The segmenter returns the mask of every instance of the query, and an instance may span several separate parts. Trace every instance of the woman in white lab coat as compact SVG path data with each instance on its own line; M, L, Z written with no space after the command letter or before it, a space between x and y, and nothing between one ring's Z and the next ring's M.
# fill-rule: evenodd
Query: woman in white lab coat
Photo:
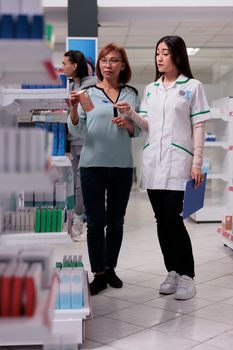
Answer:
M158 236L168 275L165 280L160 286L160 294L175 294L175 299L190 299L195 295L196 291L194 280L194 262L191 241L181 216L185 186L187 181L192 177L195 181L195 187L203 181L202 166L204 139L204 123L210 117L208 105L203 86L200 81L193 78L189 63L186 46L182 38L175 36L167 36L160 39L156 46L155 56L156 74L156 80L146 86L138 115L129 104L120 102L116 105L121 113L126 114L142 129L148 132L148 140L143 152L141 187L147 190L157 223Z

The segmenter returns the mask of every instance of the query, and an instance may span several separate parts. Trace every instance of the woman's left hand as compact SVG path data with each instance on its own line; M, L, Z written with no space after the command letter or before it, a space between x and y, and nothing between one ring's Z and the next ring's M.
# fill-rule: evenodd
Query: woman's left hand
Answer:
M195 189L202 183L204 179L204 175L201 169L200 168L192 167L191 174L192 177L195 181L194 187Z
M129 120L121 116L120 116L113 118L112 122L114 123L112 124L116 124L118 128L124 129L128 129L132 124Z

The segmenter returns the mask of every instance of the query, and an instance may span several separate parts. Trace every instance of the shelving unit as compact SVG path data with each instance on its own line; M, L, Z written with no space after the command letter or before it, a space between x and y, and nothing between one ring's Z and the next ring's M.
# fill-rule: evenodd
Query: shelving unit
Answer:
M43 40L0 40L0 53L1 51L0 60L0 86L8 86L11 84L58 84L60 83L51 61L51 51ZM17 59L17 65L16 62L16 57Z
M226 213L229 206L229 193L228 188L232 183L233 163L231 158L233 157L232 151L233 147L233 118L231 115L231 108L226 99L221 99L212 102L212 106L220 112L212 116L210 120L206 123L206 131L216 135L216 141L205 141L204 158L208 158L210 162L210 168L207 174L207 181L205 201L204 208L191 215L192 219L197 222L221 222L223 215ZM226 108L226 104L229 106Z
M47 339L49 337L53 319L56 296L58 284L58 279L56 275L54 275L52 281L51 287L49 289L43 290L40 296L35 314L33 317L9 318L0 318L0 345L2 346L31 345L42 344L43 340Z
M84 289L84 307L79 309L69 309L65 310L57 309L55 311L55 315L53 320L53 324L52 331L56 336L61 334L66 335L70 335L75 336L75 341L76 339L77 344L81 344L85 338L85 320L90 317L91 317L92 313L91 307L89 290L88 285L88 274L85 270Z
M0 91L1 95L0 100L0 107L5 108L12 113L18 114L22 114L27 113L32 110L39 109L44 109L63 110L69 108L68 94L66 89L2 89Z
M72 165L70 159L69 160L68 156L54 156L53 155L51 164L52 166L63 167L71 167Z
M45 191L50 189L52 184L52 182L49 177L49 173L44 172L38 173L24 172L21 172L17 173L0 173L0 191L3 192L7 192L11 191L12 192L16 191L16 192L24 190L27 191Z
M226 97L221 99L217 100L212 103L213 107L218 109L220 111L220 115L224 115L226 116L224 121L227 121L226 126L225 133L228 137L229 142L228 153L228 182L225 191L227 195L227 199L225 202L225 209L222 214L222 218L226 215L233 215L233 151L232 153L233 147L233 97ZM222 225L218 228L217 232L220 234L222 243L227 246L233 249L233 230L230 231L223 229Z
M233 233L230 231L228 231L221 228L223 227L219 227L217 231L221 236L221 240L223 244L231 248L232 250L233 248Z
M51 51L44 40L0 40L0 117L4 118L1 125L8 126L15 125L15 123L9 123L8 115L20 117L23 121L27 121L25 115L36 109L45 110L65 110L69 108L68 95L66 89L18 89L23 84L57 85L61 84L51 61ZM51 287L41 293L35 315L29 318L0 318L0 346L9 346L40 345L51 336L51 328L58 329L59 336L65 333L75 335L79 344L84 341L85 320L90 314L90 298L88 290L87 272L86 275L84 291L85 306L79 310L62 310L56 311L54 321L53 318L58 282L55 276ZM4 211L8 200L8 192L34 191L43 192L51 190L52 180L59 180L64 177L69 185L68 195L71 203L72 172L69 157L51 157L51 171L46 171L39 173L0 173L0 193L5 193L2 197L7 202L3 204ZM39 233L29 232L5 232L0 235L1 245L52 245L72 243L71 238L67 231ZM69 212L67 217L71 217L73 213Z
M5 232L1 235L0 236L0 244L5 245L18 245L47 244L56 245L72 243L72 240L70 236L67 232L68 231L60 232L42 232L38 233L32 232L17 232L17 233L8 231L10 232Z

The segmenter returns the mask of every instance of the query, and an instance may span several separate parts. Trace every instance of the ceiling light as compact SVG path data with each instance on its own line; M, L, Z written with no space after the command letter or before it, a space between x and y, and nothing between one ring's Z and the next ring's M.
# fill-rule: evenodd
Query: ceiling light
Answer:
M187 51L189 56L194 55L201 49L199 48L187 48Z

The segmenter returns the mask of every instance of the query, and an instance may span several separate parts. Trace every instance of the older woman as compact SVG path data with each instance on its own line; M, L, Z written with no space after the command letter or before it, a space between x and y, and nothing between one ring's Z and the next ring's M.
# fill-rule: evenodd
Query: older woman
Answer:
M81 184L87 219L87 238L89 257L94 279L90 284L90 289L92 296L107 288L107 282L111 287L121 288L123 284L115 272L123 235L123 223L132 183L133 166L131 146L131 138L138 133L138 128L125 116L118 114L115 104L119 101L126 101L137 109L139 102L137 90L127 84L131 77L131 71L125 49L112 43L101 49L98 57L96 71L99 83L87 89L95 107L92 111L85 113L79 104L78 98L75 92L71 92L70 100L73 108L68 119L69 132L74 135L85 134L85 139L81 154L80 163Z

